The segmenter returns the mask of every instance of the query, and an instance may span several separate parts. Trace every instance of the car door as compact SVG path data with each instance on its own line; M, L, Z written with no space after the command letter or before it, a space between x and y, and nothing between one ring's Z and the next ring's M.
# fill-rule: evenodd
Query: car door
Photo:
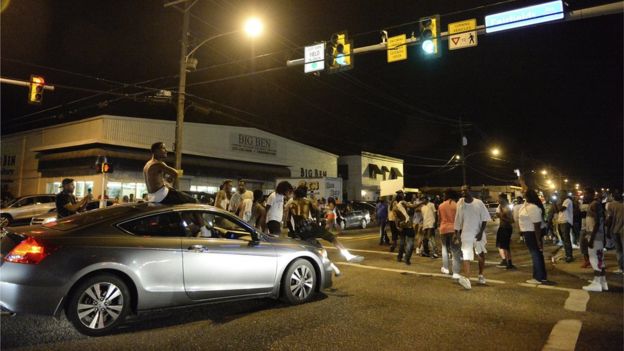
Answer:
M274 249L270 243L261 241L257 244L251 245L251 238L252 230L235 217L224 213L203 211L182 211L183 225L187 230L188 237L184 238L182 243L184 274L184 282L186 293L191 299L199 300L225 298L269 293L273 290L276 279L277 256Z
M30 216L31 217L37 216L45 213L50 212L50 210L55 208L55 204L54 199L49 196L38 196L35 198L35 202L31 213Z

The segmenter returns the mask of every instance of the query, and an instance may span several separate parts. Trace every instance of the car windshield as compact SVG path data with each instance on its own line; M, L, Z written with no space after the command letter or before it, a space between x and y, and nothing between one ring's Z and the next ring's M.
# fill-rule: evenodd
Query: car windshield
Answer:
M128 215L139 211L132 206L114 206L109 208L99 209L81 213L60 219L55 222L50 222L43 225L48 228L64 231L72 230L80 227L85 226L102 221L102 220L116 218L120 216Z

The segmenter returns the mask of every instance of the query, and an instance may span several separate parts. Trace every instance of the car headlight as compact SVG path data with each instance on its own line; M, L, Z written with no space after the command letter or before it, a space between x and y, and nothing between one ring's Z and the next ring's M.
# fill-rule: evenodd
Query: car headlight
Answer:
M322 258L327 259L328 257L326 249L322 248L318 249L317 250L317 251Z

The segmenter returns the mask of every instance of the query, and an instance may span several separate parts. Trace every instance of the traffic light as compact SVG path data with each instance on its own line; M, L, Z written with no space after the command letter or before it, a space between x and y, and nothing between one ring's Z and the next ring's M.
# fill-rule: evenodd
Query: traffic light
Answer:
M43 93L45 82L44 78L40 76L31 75L30 79L29 94L28 102L31 104L41 104L43 96Z
M96 164L96 169L97 173L111 173L113 172L113 168L111 163L105 162L100 163Z
M328 65L329 73L334 73L348 70L353 68L353 54L352 56L353 42L348 40L348 36L346 31L344 31L339 33L333 34L330 43L330 48L328 51Z
M426 17L421 18L419 23L420 33L420 38L419 36L421 50L423 57L439 57L440 53L440 25L439 14L434 16Z

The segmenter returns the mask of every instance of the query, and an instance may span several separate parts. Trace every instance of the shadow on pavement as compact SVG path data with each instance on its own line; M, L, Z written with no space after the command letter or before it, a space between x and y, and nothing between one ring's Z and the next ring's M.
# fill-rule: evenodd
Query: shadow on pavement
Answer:
M190 323L209 320L216 324L224 324L254 313L272 309L277 309L293 307L285 303L267 298L263 299L200 305L143 312L136 316L128 317L125 323L112 332L110 336L163 328ZM0 349L23 347L46 347L53 343L64 342L88 338L75 330L71 324L64 316L59 320L45 316L20 315L13 317L2 317L1 323L2 327L2 337L0 341ZM326 299L327 295L319 292L310 303L314 303Z

